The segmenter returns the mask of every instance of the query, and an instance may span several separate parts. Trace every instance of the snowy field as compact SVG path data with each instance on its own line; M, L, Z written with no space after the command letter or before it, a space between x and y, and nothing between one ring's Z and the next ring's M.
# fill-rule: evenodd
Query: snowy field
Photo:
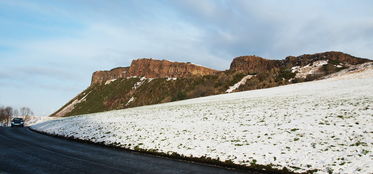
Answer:
M318 173L367 173L373 173L373 70L369 69L358 74L346 75L342 78L336 77L329 79L259 90L227 94L156 105L78 116L44 122L33 126L32 128L44 132L109 144L116 144L121 147L132 149L138 148L149 149L171 154L173 152L187 156L199 157L204 156L223 161L230 160L237 164L249 166L254 163L264 165L271 165L278 168L286 167L294 172L302 172L318 168Z
M50 120L58 119L58 117L54 117L42 116L28 116L27 118L23 117L25 120L25 126L31 126L35 124L36 124Z

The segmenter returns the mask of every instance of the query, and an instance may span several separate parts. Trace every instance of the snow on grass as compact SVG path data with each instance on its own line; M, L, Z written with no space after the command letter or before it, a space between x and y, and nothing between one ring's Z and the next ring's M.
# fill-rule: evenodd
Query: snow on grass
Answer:
M136 89L140 87L140 86L146 82L146 78L144 77L140 78L140 81L136 82L132 88L132 89Z
M57 117L40 116L39 116L27 116L23 117L25 121L25 126L30 126L40 123L51 120L58 119Z
M230 88L226 90L226 93L230 93L239 88L240 86L245 84L247 80L251 79L253 76L254 75L248 75L244 77L238 82L232 86L228 87Z
M174 152L187 156L200 157L204 156L223 161L230 160L236 164L248 166L253 164L270 165L280 168L286 167L295 172L301 172L318 168L318 173L327 173L331 171L338 173L371 173L373 169L373 75L371 70L359 73L361 78L355 79L353 75L340 80L330 79L265 89L234 93L141 107L72 117L49 121L31 127L43 132L65 136L70 136L86 140L105 143L131 149L141 148L170 154Z
M342 70L336 73L323 77L323 78L327 79L328 78L333 78L333 80L350 79L354 78L352 79L366 78L366 76L373 76L373 62L369 62L365 63L357 65L351 65L349 68L345 69ZM363 71L365 72L363 73L359 73Z
M169 77L165 80L168 81L173 81L177 80L176 76L175 78Z
M133 97L131 97L128 101L125 106L127 106L136 99Z
M154 79L152 78L141 77L139 81L135 83L133 87L132 88L132 89L136 89L142 86L144 83L148 82L148 83L152 81ZM135 76L133 76L133 78L138 78Z
M112 82L116 81L118 79L110 79L112 80L107 80L105 83L105 85L107 85L111 83Z
M295 78L305 78L310 74L316 74L319 69L324 65L328 64L328 60L320 60L307 65L302 67L298 66L292 67L292 72L297 74L296 75Z

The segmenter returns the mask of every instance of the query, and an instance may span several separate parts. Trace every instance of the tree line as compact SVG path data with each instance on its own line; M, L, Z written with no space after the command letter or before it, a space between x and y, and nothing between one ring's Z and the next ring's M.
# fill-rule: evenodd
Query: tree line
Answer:
M31 109L27 107L23 107L19 108L19 109L8 106L0 106L0 125L9 125L10 122L13 117L23 117L25 121L29 120L30 118L30 116L34 115L34 114Z

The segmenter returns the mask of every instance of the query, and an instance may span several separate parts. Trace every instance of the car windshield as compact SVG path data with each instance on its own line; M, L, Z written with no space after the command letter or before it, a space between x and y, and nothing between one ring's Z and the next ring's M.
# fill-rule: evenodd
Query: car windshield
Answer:
M22 122L24 120L21 118L14 118L13 121L16 122Z

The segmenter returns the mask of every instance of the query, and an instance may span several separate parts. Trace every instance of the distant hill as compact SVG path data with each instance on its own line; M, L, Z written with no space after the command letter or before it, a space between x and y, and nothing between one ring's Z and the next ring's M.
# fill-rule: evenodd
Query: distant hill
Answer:
M298 56L289 56L282 60L272 60L254 56L243 56L234 58L229 69L224 71L218 71L189 63L171 62L166 60L146 59L142 59L134 60L129 67L123 67L115 68L109 71L97 71L93 73L90 86L50 116L64 117L68 116L92 113L168 102L205 96L241 91L265 88L320 79L326 76L362 63L368 62L372 60L355 57L341 52L323 52L325 53L309 54Z

